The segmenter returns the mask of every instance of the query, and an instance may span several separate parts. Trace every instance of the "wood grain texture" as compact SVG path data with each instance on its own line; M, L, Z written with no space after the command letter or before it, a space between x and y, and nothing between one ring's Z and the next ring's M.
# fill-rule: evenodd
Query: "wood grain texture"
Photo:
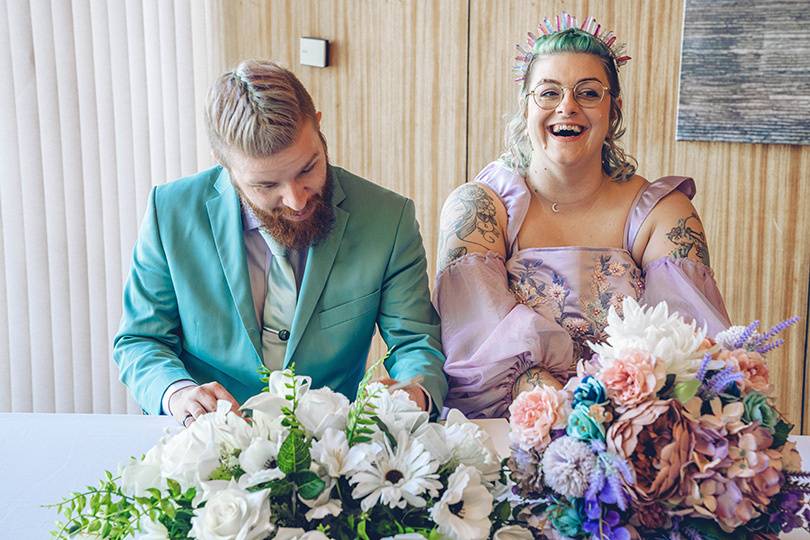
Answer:
M806 31L810 25L810 3L786 0L686 0L685 19L681 61L680 94L677 135L678 140L699 140L764 143L810 144L810 34Z
M770 355L771 378L778 395L778 408L810 434L810 412L804 398L810 391L805 368L810 349L807 344L808 286L810 279L810 147L675 141L683 1L659 2L637 0L581 1L470 0L469 123L468 179L502 152L504 117L515 109L517 89L510 74L515 43L524 41L526 32L533 31L544 16L551 16L564 9L581 19L590 13L627 43L631 60L621 71L626 127L624 146L639 160L639 173L651 180L669 174L694 176L699 192L694 202L702 217L707 233L715 272L733 321L741 324L759 318L767 327L795 314L802 317L801 323L786 333L786 346Z
M317 108L323 112L322 129L327 139L331 162L413 199L429 262L428 274L433 281L441 204L453 187L465 180L467 0L420 1L416 0L338 0L326 2L314 0L245 1L228 1L224 11L225 61L231 66L248 57L273 58L290 68L310 91ZM330 40L330 67L319 69L298 64L299 37L317 37ZM369 356L376 359L386 349L377 336Z

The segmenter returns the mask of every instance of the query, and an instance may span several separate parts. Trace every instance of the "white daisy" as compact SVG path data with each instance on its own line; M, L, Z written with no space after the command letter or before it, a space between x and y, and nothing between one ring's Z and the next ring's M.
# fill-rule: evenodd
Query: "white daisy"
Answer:
M385 438L383 447L377 453L368 455L369 459L359 465L358 469L349 479L350 484L355 485L352 495L356 498L362 498L361 507L365 512L369 510L379 502L393 508L403 508L409 504L415 507L424 507L427 503L421 495L427 492L432 497L436 497L441 486L436 473L438 464L419 441L410 438L406 431L401 431L396 439L396 448Z
M438 526L440 533L453 540L471 540L484 539L488 537L491 524L489 517L493 507L493 496L481 482L480 474L476 468L461 464L449 477L447 489L440 499L433 507L430 512L430 516Z

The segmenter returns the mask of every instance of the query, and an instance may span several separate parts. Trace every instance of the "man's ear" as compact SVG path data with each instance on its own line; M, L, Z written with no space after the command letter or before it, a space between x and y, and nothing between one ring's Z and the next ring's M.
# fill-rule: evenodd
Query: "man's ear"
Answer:
M317 111L315 117L316 115L316 119L318 123L319 125L321 120L322 115L321 111Z
M620 97L618 97L616 101L617 101L617 105L620 110L623 108L623 103L621 95Z

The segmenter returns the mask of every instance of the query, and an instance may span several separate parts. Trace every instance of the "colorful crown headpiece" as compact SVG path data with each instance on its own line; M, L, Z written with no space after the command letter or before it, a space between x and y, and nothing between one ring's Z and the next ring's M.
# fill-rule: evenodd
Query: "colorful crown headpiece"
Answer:
M593 16L588 16L580 26L576 18L564 11L554 17L554 22L545 17L543 21L538 27L538 36L529 31L527 41L528 49L523 48L520 44L516 45L518 53L515 58L516 62L514 68L515 82L523 82L527 73L530 64L536 55L534 48L543 37L571 29L578 29L590 34L599 40L609 51L618 69L629 61L632 57L625 55L625 43L617 43L617 36L611 31L605 31Z

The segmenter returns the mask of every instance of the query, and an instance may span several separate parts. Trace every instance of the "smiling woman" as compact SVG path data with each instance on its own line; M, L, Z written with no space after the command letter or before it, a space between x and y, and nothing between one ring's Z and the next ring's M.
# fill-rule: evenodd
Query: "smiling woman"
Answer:
M506 416L514 395L540 382L558 386L566 381L578 359L591 356L586 343L604 341L609 308L619 309L626 296L654 305L661 301L715 334L730 324L710 266L702 223L690 201L696 190L692 178L668 176L651 183L636 173L637 164L617 143L623 134L621 92L617 70L629 60L612 32L603 31L591 16L581 25L564 13L553 24L541 25L539 38L530 34L529 50L521 50L516 68L519 84L518 109L506 128L506 149L501 158L485 167L472 182L461 186L449 196L442 211L438 277L433 300L442 318L442 333L450 391L447 404L475 417Z

